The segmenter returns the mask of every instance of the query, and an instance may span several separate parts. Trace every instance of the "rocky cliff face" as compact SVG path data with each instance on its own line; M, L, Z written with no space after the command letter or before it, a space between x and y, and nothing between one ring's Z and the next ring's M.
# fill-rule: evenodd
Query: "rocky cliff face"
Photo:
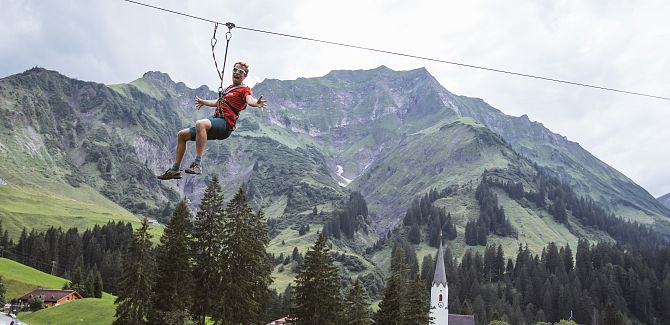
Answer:
M334 71L322 77L284 81L265 80L254 87L254 94L265 96L271 103L266 111L249 108L241 115L237 129L229 140L209 142L204 160L206 175L169 182L158 182L154 177L172 164L177 130L191 126L194 120L211 115L211 109L194 110L194 97L215 98L216 94L204 86L192 90L161 72L149 72L131 83L110 86L74 80L48 70L36 69L0 80L1 145L3 166L10 165L8 156L21 156L32 166L41 166L28 173L19 167L0 170L0 177L10 182L49 177L68 185L87 184L127 209L140 214L162 214L182 196L188 197L195 208L210 177L217 174L228 194L243 186L248 190L254 204L267 210L271 217L298 216L310 212L314 206L325 208L345 198L349 189L362 191L381 227L386 229L399 221L409 201L431 189L475 184L485 169L527 168L531 163L550 168L582 193L588 194L618 214L655 225L667 225L668 210L636 184L574 143L523 116L511 118L481 100L454 95L445 89L424 69L397 72L383 67L365 71ZM184 160L185 166L193 157L191 146Z
M265 207L275 205L276 216L310 209L314 206L326 203L324 196L336 201L347 195L331 176L321 155L311 150L305 152L302 146L287 146L261 133L254 119L241 120L230 141L212 141L208 145L204 163L206 174L201 177L191 176L178 181L160 182L154 177L173 164L177 130L193 125L194 120L212 115L212 109L194 110L193 99L197 96L204 98L216 98L216 94L205 87L190 89L182 83L174 83L166 73L148 72L143 77L128 84L112 85L108 86L71 79L52 71L37 68L0 80L0 115L2 119L2 165L7 167L0 171L0 177L16 185L40 188L39 182L46 178L75 189L82 184L89 185L118 204L139 215L166 217L166 212L183 196L190 198L193 209L197 208L203 190L213 175L217 175L224 186L224 192L229 195L241 186L248 187L250 181L282 184L271 189L283 188L284 192L256 190L258 205ZM268 165L269 171L260 175L251 172L260 165ZM182 165L188 165L193 158L192 142ZM28 163L29 173L14 161L16 157ZM302 170L310 175L297 175L291 170ZM269 159L277 151L283 154Z
M527 116L515 117L506 115L479 99L454 95L442 87L425 69L397 72L383 66L369 71L334 71L323 77L290 81L267 80L256 86L255 91L266 94L276 104L261 121L262 124L272 125L307 136L332 152L331 165L343 166L344 176L350 179L359 179L376 166L385 164L384 160L391 156L403 141L410 139L411 135L465 117L470 117L504 138L516 152L542 167L550 168L583 195L588 195L615 213L636 220L648 220L668 226L666 217L670 212L642 188L625 176L598 159L577 144L545 128L541 123L530 121ZM416 193L426 192L431 185L415 188ZM443 184L442 180L437 178L434 184ZM355 181L351 188L359 188ZM422 147L420 142L413 145Z
M40 187L41 179L60 180L66 186L79 187L83 182L128 209L140 214L157 214L168 200L180 197L177 192L161 184L154 182L148 162L157 159L158 149L165 134L164 127L178 118L173 107L143 94L134 87L129 87L125 96L104 85L71 79L52 71L36 68L21 74L0 80L0 96L3 104L0 108L0 114L4 122L2 140L6 145L8 155L3 157L3 176L17 184ZM23 166L16 166L15 160L22 161ZM158 120L156 116L167 116L165 120ZM147 155L137 155L145 150ZM7 158L14 158L14 164Z
M332 151L332 166L339 165L343 167L343 176L351 179L359 176L388 150L398 144L406 134L419 130L426 124L426 120L440 120L455 115L451 111L442 109L437 95L429 90L436 81L424 68L406 72L395 72L383 66L369 71L334 71L323 77L308 79L303 78L293 81L266 80L255 87L254 91L272 99L272 106L265 115L256 115L262 124L276 126L294 133L304 135L317 144Z

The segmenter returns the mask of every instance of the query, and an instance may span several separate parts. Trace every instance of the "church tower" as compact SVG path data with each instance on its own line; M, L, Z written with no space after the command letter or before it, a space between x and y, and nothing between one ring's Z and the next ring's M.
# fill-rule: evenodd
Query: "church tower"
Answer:
M442 240L440 240L440 246L437 255L436 267L431 289L431 304L430 315L432 318L432 324L439 325L448 325L449 316L448 307L448 289L444 262ZM440 234L440 239L442 238L441 232Z

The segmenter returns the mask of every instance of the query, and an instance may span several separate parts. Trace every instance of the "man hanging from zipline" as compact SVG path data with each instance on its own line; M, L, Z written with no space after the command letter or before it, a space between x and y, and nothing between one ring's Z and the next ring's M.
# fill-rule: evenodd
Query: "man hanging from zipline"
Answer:
M227 139L234 130L239 113L245 109L247 105L262 109L267 105L262 95L257 99L253 97L252 89L242 83L249 73L249 66L243 62L236 62L233 68L232 84L219 93L219 100L206 100L196 97L195 104L199 110L203 106L216 107L214 116L196 121L195 126L190 128L186 128L178 132L177 136L176 157L173 166L156 178L162 180L181 179L180 167L187 145L187 141L196 141L196 158L184 172L188 174L201 174L203 168L201 163L205 148L208 139L215 140Z

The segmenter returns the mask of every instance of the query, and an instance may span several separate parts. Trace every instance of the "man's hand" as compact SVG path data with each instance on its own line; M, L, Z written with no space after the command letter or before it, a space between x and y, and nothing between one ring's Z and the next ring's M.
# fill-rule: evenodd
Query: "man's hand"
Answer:
M262 110L265 108L267 101L263 99L263 98L262 94L258 99L256 103L256 106Z
M205 105L205 104L204 100L196 96L195 103L196 106L198 110L203 106Z

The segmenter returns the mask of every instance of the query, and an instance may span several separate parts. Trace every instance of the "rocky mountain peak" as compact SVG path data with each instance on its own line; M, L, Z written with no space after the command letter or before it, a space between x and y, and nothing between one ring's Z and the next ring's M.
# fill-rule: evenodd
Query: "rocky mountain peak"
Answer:
M144 74L142 78L154 81L159 83L163 85L169 85L174 86L175 82L173 81L169 75L169 74L158 71L149 71Z
M660 203L664 205L665 207L670 208L670 193L668 193L656 199L660 202Z

